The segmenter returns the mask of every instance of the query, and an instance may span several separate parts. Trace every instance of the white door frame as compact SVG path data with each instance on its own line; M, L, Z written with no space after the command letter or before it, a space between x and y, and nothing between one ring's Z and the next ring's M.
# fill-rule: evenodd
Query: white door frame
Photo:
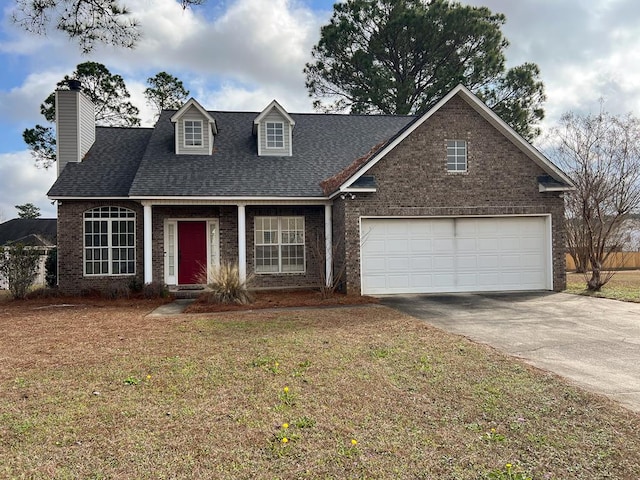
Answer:
M220 264L220 245L219 222L219 218L168 218L164 220L163 236L164 242L164 282L168 285L178 285L177 281L178 277L178 222L206 222L207 254L207 261L208 273L210 274L210 267L218 267ZM170 236L170 229L173 228L173 239ZM170 244L172 239L173 245ZM212 280L208 277L208 281Z

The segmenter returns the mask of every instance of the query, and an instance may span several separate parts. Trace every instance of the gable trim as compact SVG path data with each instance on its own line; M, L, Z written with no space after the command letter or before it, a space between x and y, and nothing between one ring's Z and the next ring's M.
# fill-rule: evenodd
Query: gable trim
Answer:
M295 124L295 121L293 119L281 105L274 99L254 120L254 125L257 126L274 107L286 120L292 128Z
M540 152L516 132L465 86L460 83L423 115L411 123L377 152L360 168L342 184L332 197L341 192L350 191L350 187L362 176L382 159L413 132L451 100L454 96L459 95L470 106L495 128L506 137L517 147L546 172L558 180L568 185L571 190L574 186L573 181Z
M172 116L170 120L172 123L176 123L184 114L189 108L193 107L197 109L207 120L211 124L212 128L214 134L218 134L215 120L202 106L199 102L198 102L192 97L178 110Z

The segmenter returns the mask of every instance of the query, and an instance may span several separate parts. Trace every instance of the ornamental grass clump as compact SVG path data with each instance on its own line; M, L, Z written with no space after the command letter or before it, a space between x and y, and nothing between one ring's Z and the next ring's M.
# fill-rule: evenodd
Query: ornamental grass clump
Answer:
M235 264L225 263L217 267L213 267L203 274L203 283L207 284L208 290L202 296L204 301L210 303L237 304L250 304L253 300L253 295L248 291L247 286L248 279L244 281L241 280L238 266Z

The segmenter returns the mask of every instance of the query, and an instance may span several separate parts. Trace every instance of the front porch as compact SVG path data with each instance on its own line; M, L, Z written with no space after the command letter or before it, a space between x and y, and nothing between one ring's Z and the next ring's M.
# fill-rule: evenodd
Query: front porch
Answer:
M161 282L182 295L190 295L189 291L210 281L210 272L223 263L237 264L241 279L249 282L250 288L316 288L332 281L332 213L330 204L318 201L292 205L280 202L178 204L159 201L143 201L143 261L144 283Z

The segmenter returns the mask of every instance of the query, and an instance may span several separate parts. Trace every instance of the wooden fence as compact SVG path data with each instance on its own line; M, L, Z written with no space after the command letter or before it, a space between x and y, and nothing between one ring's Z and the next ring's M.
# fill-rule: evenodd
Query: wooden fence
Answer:
M640 269L640 252L613 252L610 256L604 266L604 269L609 270L636 269ZM566 267L568 271L575 270L575 264L572 258L568 253L566 256Z

